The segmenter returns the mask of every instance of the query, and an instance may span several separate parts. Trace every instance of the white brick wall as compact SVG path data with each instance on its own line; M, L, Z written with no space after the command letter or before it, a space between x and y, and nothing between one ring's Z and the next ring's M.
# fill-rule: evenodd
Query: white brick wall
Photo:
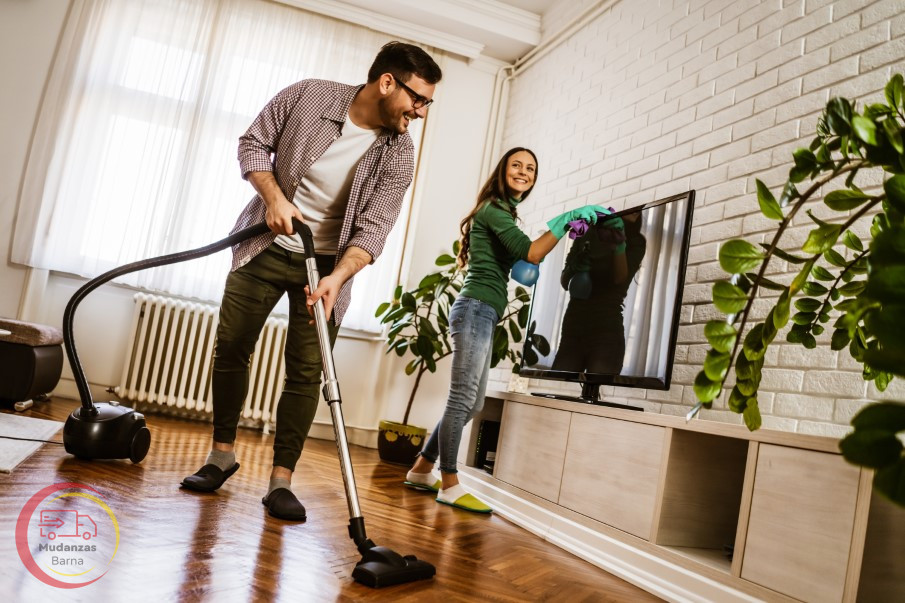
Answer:
M587 202L626 207L692 188L697 189L697 204L672 386L668 393L610 387L609 394L635 400L649 411L682 416L696 400L690 386L707 349L702 323L720 315L710 304L709 283L724 276L716 261L718 244L733 236L761 242L775 224L759 215L754 183L758 177L776 190L786 180L793 150L813 139L816 117L832 95L873 102L883 98L882 88L892 73L905 71L905 2L897 0L622 0L516 77L511 88L503 147L522 145L532 148L540 159L539 181L526 212L528 232L536 232L549 216ZM760 397L765 427L831 436L843 434L853 414L869 400L905 395L905 384L894 383L885 397L861 380L859 366L844 352L832 352L826 344L812 351L785 343L783 331L767 358ZM550 35L591 2L583 2L545 17L545 36ZM739 423L741 418L726 409L724 396L704 418ZM801 244L810 226L804 216L783 240ZM507 387L509 369L497 369L491 386ZM557 390L557 385L546 381L531 388ZM860 181L861 186L877 186L878 179ZM754 315L763 316L766 304L760 304Z

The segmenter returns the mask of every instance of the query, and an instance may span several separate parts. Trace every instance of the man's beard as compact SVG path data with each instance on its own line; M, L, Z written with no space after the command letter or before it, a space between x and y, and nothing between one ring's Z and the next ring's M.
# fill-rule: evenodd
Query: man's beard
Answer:
M403 114L394 115L390 110L390 97L378 99L378 114L384 128L392 131L398 134L404 134L407 130L407 126L403 126ZM409 124L415 120L410 118Z

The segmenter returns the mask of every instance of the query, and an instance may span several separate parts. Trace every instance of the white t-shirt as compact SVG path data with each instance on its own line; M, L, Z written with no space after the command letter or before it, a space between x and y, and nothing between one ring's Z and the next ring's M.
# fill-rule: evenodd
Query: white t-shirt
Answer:
M360 160L379 136L380 130L365 129L355 125L347 115L341 134L311 167L302 179L291 202L301 211L304 221L312 230L316 252L322 254L336 254L339 237L356 168ZM275 240L278 245L291 251L305 252L298 233L292 236L278 235Z

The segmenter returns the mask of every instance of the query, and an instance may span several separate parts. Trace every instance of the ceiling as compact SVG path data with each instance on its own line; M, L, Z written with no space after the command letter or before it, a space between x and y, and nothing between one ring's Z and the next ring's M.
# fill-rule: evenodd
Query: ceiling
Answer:
M476 56L481 55L511 63L528 52L541 41L542 17L553 5L568 0L382 0L378 3L371 0L342 0L330 3L334 6L342 4L392 19L395 23L408 24L422 32L438 32L452 40L459 41L464 44L462 54Z

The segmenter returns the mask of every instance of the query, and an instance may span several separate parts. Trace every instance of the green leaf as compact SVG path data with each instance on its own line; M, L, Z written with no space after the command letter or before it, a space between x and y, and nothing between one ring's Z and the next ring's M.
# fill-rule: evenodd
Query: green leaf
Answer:
M867 429L857 428L840 441L839 446L844 458L852 463L876 469L895 463L900 458L903 448L902 443L896 438L895 433L884 429Z
M837 267L845 267L847 264L847 262L843 256L839 253L833 249L829 249L824 252L823 256L826 261L830 264Z
M814 296L820 296L825 294L829 292L829 289L823 285L815 281L809 281L802 287L802 291L805 295Z
M757 431L762 425L762 419L756 399L749 399L743 413L743 418L746 426L748 427L749 431Z
M740 392L737 386L734 386L731 392L727 403L730 410L737 413L743 412L749 398Z
M518 322L519 326L523 328L527 326L530 310L530 305L523 305L518 312Z
M819 218L814 214L812 210L808 209L806 213L807 213L808 217L819 226L825 226L829 223Z
M866 281L852 281L854 282L847 283L843 285L838 289L843 296L849 297L853 297L858 295L865 289L866 285Z
M859 115L855 115L852 120L852 125L857 136L863 141L873 146L878 146L878 142L876 132L876 124L871 120Z
M753 361L748 359L745 354L739 354L736 360L736 365L735 369L736 375L738 381L752 381L759 378L758 376L762 368L764 362L762 358Z
M815 337L809 333L803 333L802 338L801 344L807 349L816 349L817 343Z
M879 392L884 392L888 386L894 376L889 373L884 371L878 371L874 380L875 384Z
M809 325L815 321L817 316L816 312L798 312L792 316L792 320L795 324L800 325Z
M416 307L416 301L414 297L411 293L407 292L402 295L401 302L401 306L406 310L410 312L414 312Z
M443 278L442 273L436 272L435 273L431 273L424 276L418 285L418 289L431 289L440 282Z
M710 402L718 396L721 390L721 383L710 380L704 371L700 371L696 377L694 382L693 389L698 399L704 402Z
M803 251L813 254L820 254L829 249L835 244L841 231L841 225L835 224L824 224L811 231L806 241L802 247Z
M437 257L434 263L439 266L444 266L456 263L456 258L444 253Z
M386 312L386 311L392 304L388 302L384 302L379 305L375 313L375 317L379 317Z
M762 339L762 343L765 348L771 344L777 333L777 328L774 323L775 307L770 310L763 324Z
M707 340L714 349L719 352L726 353L730 351L735 343L737 335L736 329L730 324L724 321L712 320L706 323L704 329L704 333Z
M756 396L758 391L760 378L753 380L737 380L736 386L743 395L750 398Z
M832 131L839 136L847 136L851 131L851 122L852 110L850 102L844 98L834 97L828 103L826 109L826 121Z
M417 366L421 363L421 359L419 358L409 362L405 367L405 371L406 375L411 375L415 370Z
M836 211L847 211L861 205L872 197L862 192L854 191L845 189L830 192L824 199L825 204L832 209Z
M884 182L884 190L887 196L887 202L899 212L905 213L905 174L897 174Z
M854 251L859 252L863 251L863 245L859 237L851 231L847 230L843 236L843 244L848 248Z
M819 266L815 266L812 270L812 276L819 280L828 281L833 281L836 277L823 267Z
M905 150L905 145L903 145L903 138L902 131L898 126L893 118L888 118L882 122L882 125L887 138L895 150L901 155Z
M786 288L780 296L776 306L774 307L773 320L774 326L778 329L782 328L788 323L790 315L790 297L789 290Z
M745 356L750 360L754 361L762 358L766 351L766 347L763 342L764 323L758 323L749 331L744 340L743 349Z
M421 335L417 338L416 345L416 349L413 349L413 352L417 352L417 354L425 358L431 358L434 353L434 347L431 338L425 335Z
M803 298L796 300L794 304L797 310L804 312L815 312L822 306L822 302L818 300L810 298Z
M903 108L903 75L897 73L890 79L885 88L885 97L890 108L894 111L899 108Z
M814 264L814 260L808 260L793 280L790 286L790 292L794 295L805 283L809 275Z
M746 272L759 265L765 256L754 245L746 241L738 239L732 239L721 246L719 253L719 261L721 266L725 271L733 274Z
M773 251L773 255L793 264L802 264L808 261L808 258L804 258L799 256L796 256L776 246ZM764 243L759 244L766 250L769 250L770 245Z
M509 319L508 323L509 325L509 330L511 334L512 340L516 343L521 342L521 331L516 323L513 319Z
M770 290L781 291L786 289L786 286L772 280L766 277L762 276L758 278L756 274L752 273L748 273L746 276L752 281L757 280L759 286Z
M744 291L733 285L727 281L718 281L713 285L712 296L714 305L721 311L728 314L733 314L739 312L745 307L748 298Z
M757 196L761 211L767 218L780 221L784 218L782 211L779 204L766 185L761 180L756 179Z
M788 203L795 199L800 197L800 194L797 190L793 182L787 182L783 189L783 191L779 200L780 207L786 207Z
M831 349L836 351L844 349L850 343L850 337L847 329L836 329L833 334L831 340Z
M731 356L727 353L721 353L711 349L706 355L703 367L705 373L708 379L715 382L722 382L727 374Z

